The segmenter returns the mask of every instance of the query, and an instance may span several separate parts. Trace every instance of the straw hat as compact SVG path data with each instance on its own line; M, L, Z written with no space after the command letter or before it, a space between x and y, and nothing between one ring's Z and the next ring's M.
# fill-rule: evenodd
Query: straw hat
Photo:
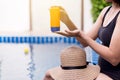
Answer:
M60 67L56 67L49 70L49 72L53 79L58 80L94 80L98 75L100 71L100 70L99 66L90 64L88 66L86 60L86 56L85 51L80 48L81 47L71 46L73 47L69 47L65 49L61 52L61 57L60 55L61 61L61 65Z

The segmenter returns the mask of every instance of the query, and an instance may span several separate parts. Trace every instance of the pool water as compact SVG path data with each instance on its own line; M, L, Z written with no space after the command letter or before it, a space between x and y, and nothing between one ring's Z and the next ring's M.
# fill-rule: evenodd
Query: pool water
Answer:
M1 49L0 47L1 54L0 52L0 63L1 61L0 70L0 80L43 80L43 78L47 70L49 69L60 65L60 54L61 50L69 46L71 46L73 45L81 47L80 43L78 43L75 39L75 38L57 37L39 37L33 36L31 37L8 37L1 39L0 40L1 44L0 45ZM91 62L97 63L97 60L95 60L98 56L93 53L91 54L93 55L89 54L87 59ZM28 53L26 54L24 51L25 47L26 48L28 49ZM89 50L86 52L91 53L91 49L89 52ZM92 57L93 56L92 60L94 60L95 61L91 61L91 57Z
M27 76L29 73L30 72L26 69L29 67L28 64L30 61L30 53L29 55L25 55L24 52L24 47L28 47L29 49L29 45L23 44L7 44L1 43L0 46L0 52L1 50L0 55L1 66L0 69L1 67L0 77L1 75L0 80L32 80Z

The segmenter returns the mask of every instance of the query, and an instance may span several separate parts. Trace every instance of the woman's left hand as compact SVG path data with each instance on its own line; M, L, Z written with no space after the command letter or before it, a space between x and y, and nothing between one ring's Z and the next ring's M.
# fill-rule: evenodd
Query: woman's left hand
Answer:
M57 31L53 33L55 33L68 37L80 37L80 30L77 29L72 31L68 30L65 30L65 32Z

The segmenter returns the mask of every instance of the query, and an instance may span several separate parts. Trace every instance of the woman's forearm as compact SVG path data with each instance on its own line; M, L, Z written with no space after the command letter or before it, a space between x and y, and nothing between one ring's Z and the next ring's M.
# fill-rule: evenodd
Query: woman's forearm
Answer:
M109 49L109 47L104 46L96 42L88 36L87 35L83 35L84 37L83 36L84 40L84 42L85 40L87 44L94 50L102 57L113 65L115 66L119 63L115 60L116 58L114 56L113 52Z

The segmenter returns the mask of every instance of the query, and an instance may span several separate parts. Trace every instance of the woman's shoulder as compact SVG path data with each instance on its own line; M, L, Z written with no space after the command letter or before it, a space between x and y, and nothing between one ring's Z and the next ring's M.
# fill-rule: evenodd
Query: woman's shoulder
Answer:
M101 12L102 17L111 6L107 6L103 8Z
M102 12L104 13L112 6L105 6L107 7L103 8Z
M120 25L120 12L119 10L118 19L117 17L117 21Z

